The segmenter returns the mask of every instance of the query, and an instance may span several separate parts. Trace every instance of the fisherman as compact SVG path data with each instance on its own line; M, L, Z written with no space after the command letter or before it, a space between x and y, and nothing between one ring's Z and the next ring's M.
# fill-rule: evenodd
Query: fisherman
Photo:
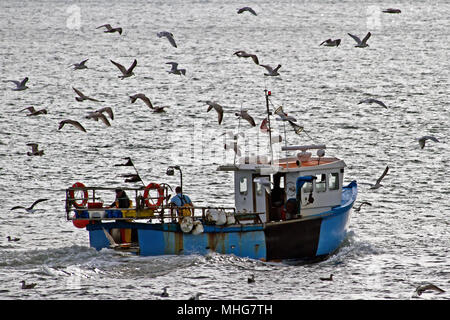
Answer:
M188 205L193 206L191 199L186 195L184 194L182 194L182 188L179 186L178 185L175 189L176 195L171 198L170 203L173 207L174 206L180 207L185 205L186 204L190 204Z
M116 188L118 189L115 189L116 195L116 197L114 201L110 206L110 207L125 208L129 208L130 206L130 200L124 190L120 188Z

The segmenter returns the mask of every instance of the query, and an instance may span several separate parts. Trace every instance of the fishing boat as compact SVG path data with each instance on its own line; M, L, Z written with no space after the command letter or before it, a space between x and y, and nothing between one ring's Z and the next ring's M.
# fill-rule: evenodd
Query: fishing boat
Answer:
M122 187L130 196L129 207L120 209L107 206L100 200L103 192L113 193L115 188L85 186L80 181L66 189L66 216L77 227L86 229L89 233L90 246L98 250L112 248L145 256L218 253L269 261L324 259L337 250L345 238L348 231L352 206L357 198L357 181L344 185L345 162L337 157L325 155L326 144L286 145L282 149L286 156L273 159L272 149L269 156L244 156L233 163L219 166L216 170L234 172L234 207L202 206L187 206L177 207L170 204L170 186L162 182L153 182L138 188ZM269 140L271 135L270 116L275 115L299 132L303 129L279 107L272 113L269 109L270 91L265 91ZM182 187L182 169L178 166L169 166L166 175L174 175L175 170L179 171Z

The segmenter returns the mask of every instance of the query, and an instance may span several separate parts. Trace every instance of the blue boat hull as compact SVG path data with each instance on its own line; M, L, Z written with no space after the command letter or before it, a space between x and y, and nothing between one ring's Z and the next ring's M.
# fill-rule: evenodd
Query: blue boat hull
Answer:
M305 259L325 257L335 251L340 245L347 234L351 210L357 195L357 185L355 181L343 188L341 204L329 211L299 219L261 224L224 226L204 225L204 232L197 235L182 232L177 223L155 224L117 221L117 222L89 224L87 228L90 235L90 245L98 250L109 247L109 242L104 233L102 228L109 229L113 228L124 229L131 229L133 236L139 244L139 254L143 256L189 254L206 254L212 251L224 254L233 254L237 256L263 260Z

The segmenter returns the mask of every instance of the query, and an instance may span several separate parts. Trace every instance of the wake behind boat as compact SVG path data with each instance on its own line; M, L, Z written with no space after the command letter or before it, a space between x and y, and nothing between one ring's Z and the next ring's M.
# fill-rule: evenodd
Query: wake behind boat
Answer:
M217 171L230 171L234 173L234 207L187 206L177 207L170 204L169 185L163 182L157 183L153 182L142 188L122 188L131 196L128 207L118 209L106 207L100 200L100 194L113 192L115 188L87 187L79 181L66 190L66 218L73 221L75 227L84 228L89 232L90 246L98 249L112 247L117 250L123 250L146 256L158 255L203 254L214 252L269 261L277 261L289 259L322 259L336 251L344 239L348 230L351 209L357 196L357 181L344 186L345 162L337 157L325 156L326 145L312 145L283 146L282 150L296 154L275 160L273 156L241 157L233 164L218 166ZM265 90L269 139L271 139L269 101L270 91ZM182 185L182 172L180 166L172 166L167 169L167 175L173 175L175 170L179 171ZM292 118L285 116L283 120L292 122ZM282 110L277 109L274 114L282 114ZM315 157L310 150L317 150Z

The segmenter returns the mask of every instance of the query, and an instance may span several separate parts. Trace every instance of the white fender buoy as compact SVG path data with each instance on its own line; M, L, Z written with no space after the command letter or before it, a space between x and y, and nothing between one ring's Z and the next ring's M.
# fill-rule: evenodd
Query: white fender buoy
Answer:
M193 221L192 217L188 216L184 217L183 217L180 222L180 226L181 230L185 233L190 233L193 228Z
M224 211L222 210L212 209L208 209L205 215L206 219L207 222L218 225L222 225L226 223L227 221L226 215Z
M235 216L234 218L234 213L232 212L226 212L226 218L227 222L226 220L227 225L231 225L236 223Z
M204 231L203 225L202 222L197 220L193 222L193 228L192 233L193 235L197 235L203 233Z

